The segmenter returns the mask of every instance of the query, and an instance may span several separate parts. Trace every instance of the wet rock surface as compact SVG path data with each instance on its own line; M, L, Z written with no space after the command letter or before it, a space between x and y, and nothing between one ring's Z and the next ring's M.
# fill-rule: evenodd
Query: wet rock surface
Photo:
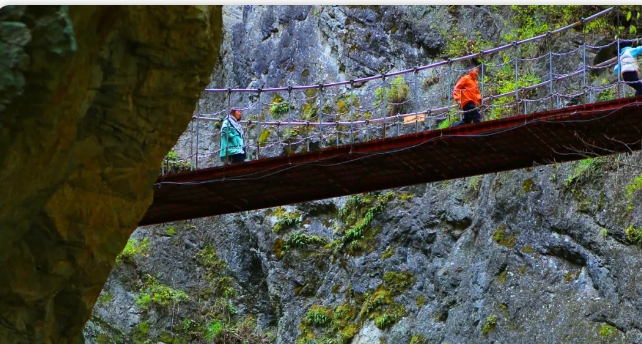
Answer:
M627 197L626 187L639 172L639 153L596 160L589 170L578 163L555 164L361 195L285 206L277 208L140 228L131 237L141 242L148 238L148 252L116 266L101 296L111 295L110 301L99 302L93 312L96 322L102 320L135 338L171 342L206 343L209 326L219 321L231 326L252 316L258 333L270 333L273 343L307 343L324 338L346 343L642 343L638 278L642 278L639 241L626 232L642 226L637 192ZM482 6L411 6L304 6L294 7L228 6L224 7L225 38L211 87L268 87L342 80L407 68L445 58L446 33L458 22L460 31L472 34L482 26L484 39L499 40L506 31L504 17ZM144 309L137 304L150 282L152 275L158 283L187 293L189 299ZM206 141L216 126L201 123L200 137L212 152L218 143ZM208 111L222 108L207 94L198 104ZM556 49L572 49L573 32L555 44ZM185 134L174 149L186 154L191 134ZM227 281L234 294L220 292L221 281ZM218 264L202 260L205 252Z

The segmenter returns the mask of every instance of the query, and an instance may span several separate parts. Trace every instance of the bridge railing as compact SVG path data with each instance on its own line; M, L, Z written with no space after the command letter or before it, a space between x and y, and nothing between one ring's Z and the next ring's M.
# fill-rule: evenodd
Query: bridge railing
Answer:
M616 57L595 65L588 64L587 54L598 49L605 49L625 41L639 41L618 39L604 46L593 46L586 43L585 23L612 12L612 7L584 19L548 33L481 52L424 66L352 80L314 85L248 89L206 89L208 104L228 104L214 113L201 113L200 103L189 129L190 133L179 144L188 155L164 163L160 173L170 173L178 170L197 169L222 165L223 161L219 158L220 124L233 106L243 110L242 124L248 160L300 153L328 147L402 135L410 133L448 127L461 118L463 113L459 105L452 101L452 89L457 80L471 68L475 59L479 64L479 86L483 100L479 107L483 121L558 108L581 103L590 103L622 95L621 80L612 80L615 75L610 71L616 62ZM582 44L559 52L552 52L552 37L578 27L584 32ZM522 47L546 39L549 50L536 56L522 53ZM609 74L597 79L591 76L607 69ZM534 71L547 71L538 75Z

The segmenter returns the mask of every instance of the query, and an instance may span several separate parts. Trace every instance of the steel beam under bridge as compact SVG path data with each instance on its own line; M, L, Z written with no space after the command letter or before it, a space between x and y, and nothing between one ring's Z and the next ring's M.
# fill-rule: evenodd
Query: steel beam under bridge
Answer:
M180 173L159 178L154 187L154 201L138 225L146 225L244 211L431 182L582 159L586 157L585 152L592 156L607 155L641 149L642 129L642 96L571 107L540 113L518 116L452 128L425 132L324 149L319 151Z

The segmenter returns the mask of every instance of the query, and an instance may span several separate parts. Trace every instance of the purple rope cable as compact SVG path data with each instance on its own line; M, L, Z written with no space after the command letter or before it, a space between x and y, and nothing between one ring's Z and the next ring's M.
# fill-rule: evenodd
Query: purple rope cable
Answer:
M354 83L361 83L378 79L385 77L395 76L438 67L449 63L469 60L480 56L494 53L508 49L516 45L518 46L538 40L546 37L548 34L541 35L518 41L478 53L456 58L449 61L442 61L428 65L385 74L377 75L353 80ZM261 92L280 92L290 90L303 90L338 86L349 85L351 81L341 81L333 83L317 85L310 85L273 88L264 88ZM234 93L239 92L257 93L259 89L204 89L205 92L230 92ZM551 35L561 33L571 29L577 26L583 25L582 21L579 21L549 32ZM613 7L607 9L592 15L584 19L584 23L591 21L612 11Z
M363 120L351 122L347 121L327 122L290 122L290 125L297 126L327 126L348 125L352 124L356 125L370 123L378 123L393 118L412 116L431 113L432 114L449 110L450 108L457 107L457 104L438 108L434 108L416 113L401 114L368 120ZM516 90L498 95L489 96L483 99L484 102L491 100L515 95ZM555 78L552 81L559 81L581 74L583 70L579 69L575 71ZM549 84L551 80L547 80L533 85L523 87L519 90L532 90ZM265 125L280 125L284 122L276 121L270 121L266 122L260 122ZM221 121L222 119L218 118L204 117L199 117L200 119L212 121ZM241 121L242 124L250 125L254 121ZM595 66L587 66L587 68L595 68Z

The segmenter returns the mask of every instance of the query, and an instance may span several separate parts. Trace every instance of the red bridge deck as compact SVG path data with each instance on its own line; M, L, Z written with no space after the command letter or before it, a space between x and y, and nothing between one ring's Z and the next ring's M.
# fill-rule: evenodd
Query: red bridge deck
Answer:
M246 163L180 173L159 178L154 188L154 201L138 225L146 225L244 211L365 192L458 178L547 164L583 159L579 151L589 152L593 155L607 155L641 149L642 129L642 97L637 97L571 107L547 112L513 117L460 127L425 132L343 146L297 155L252 161Z

